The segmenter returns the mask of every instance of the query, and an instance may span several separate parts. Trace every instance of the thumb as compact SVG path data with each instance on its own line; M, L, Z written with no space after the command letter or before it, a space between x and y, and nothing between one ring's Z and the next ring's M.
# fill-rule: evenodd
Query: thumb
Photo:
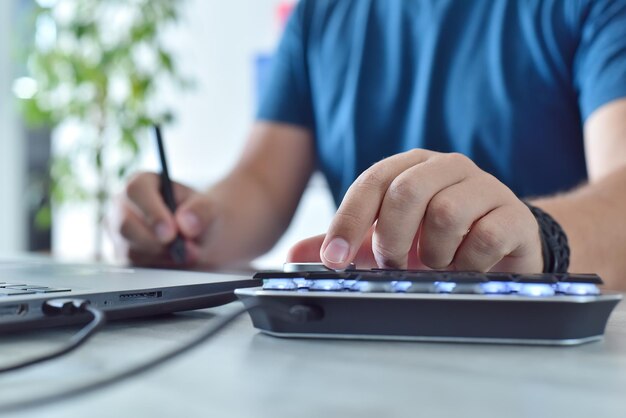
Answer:
M287 262L321 262L320 254L320 250L326 234L322 234L315 236L297 242L289 251L287 255Z
M175 220L183 236L189 239L199 238L207 230L215 218L216 214L216 206L207 194L197 193L192 195L181 203L175 213Z
M293 246L288 253L287 258L287 262L320 262L321 258L320 251L325 238L326 234L321 234L300 241ZM375 259L371 247L371 243L373 230L373 226L369 231L363 243L352 261L354 262L357 268L372 268L377 267Z

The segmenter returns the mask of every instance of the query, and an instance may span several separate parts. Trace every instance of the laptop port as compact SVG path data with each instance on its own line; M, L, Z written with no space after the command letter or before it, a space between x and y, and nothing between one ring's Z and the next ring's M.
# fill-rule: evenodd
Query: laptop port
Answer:
M148 292L139 292L124 294L119 295L119 301L129 301L138 300L153 299L162 297L162 291L150 291Z
M6 305L0 306L0 318L6 317L21 316L25 315L28 311L28 304L13 304L11 305Z

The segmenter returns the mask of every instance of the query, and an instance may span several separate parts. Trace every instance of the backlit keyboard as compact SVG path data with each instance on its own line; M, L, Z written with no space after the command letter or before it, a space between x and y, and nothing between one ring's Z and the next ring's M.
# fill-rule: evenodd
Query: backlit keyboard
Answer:
M552 344L567 345L584 343L602 338L609 315L621 298L620 294L601 291L602 280L596 274L521 274L373 269L375 270L350 270L339 272L324 270L311 271L310 265L305 271L278 271L256 273L255 278L264 280L261 288L239 289L235 292L244 303L253 299L260 303L260 307L249 311L255 327L268 334L287 337L364 338L439 341Z

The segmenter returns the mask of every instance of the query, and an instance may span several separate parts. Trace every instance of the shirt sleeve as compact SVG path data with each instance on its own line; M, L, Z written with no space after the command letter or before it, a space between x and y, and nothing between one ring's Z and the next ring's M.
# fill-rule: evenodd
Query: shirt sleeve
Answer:
M579 94L579 104L583 120L587 119L594 111L603 105L615 100L626 97L626 0L591 0L582 23L581 39L575 59L574 68L574 81Z
M272 60L270 73L262 88L257 115L257 120L280 122L300 126L312 130L314 122L307 61L305 20L308 1L301 0L290 16L278 48Z

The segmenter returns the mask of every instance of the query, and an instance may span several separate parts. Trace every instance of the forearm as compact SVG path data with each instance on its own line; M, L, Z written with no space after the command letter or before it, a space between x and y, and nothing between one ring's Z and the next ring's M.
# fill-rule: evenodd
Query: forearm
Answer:
M626 290L626 166L598 180L594 181L566 194L533 200L533 204L540 207L553 216L561 225L567 234L571 251L570 272L591 272L599 274L604 280L608 287Z
M289 224L298 201L291 202L281 202L278 197L273 195L271 189L252 173L244 170L237 170L211 188L208 192L214 202L219 205L220 215L210 233L210 255L209 263L220 265L238 263L249 261L269 250L281 236Z
M206 194L219 212L215 223L208 232L204 246L205 254L204 261L213 265L226 265L249 261L269 250L287 228L315 166L315 153L312 134L307 130L293 126L274 123L258 122L254 126L249 140L244 149L241 159L228 176L214 186Z

